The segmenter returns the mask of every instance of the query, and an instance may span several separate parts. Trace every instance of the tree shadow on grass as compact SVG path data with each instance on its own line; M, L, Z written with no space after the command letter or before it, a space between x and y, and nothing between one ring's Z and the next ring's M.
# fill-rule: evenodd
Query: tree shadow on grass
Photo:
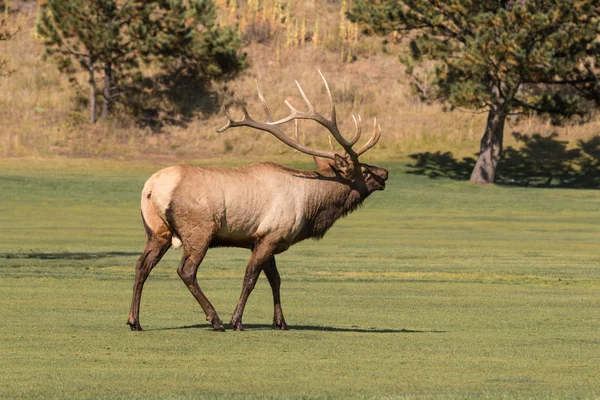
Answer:
M558 134L554 133L549 136L543 136L539 134L528 136L516 132L512 135L523 145L518 148L509 147L505 149L497 169L495 183L529 187L552 187L594 189L600 188L600 136L596 136L588 140L578 140L576 148L568 149L568 141L557 140ZM442 178L448 178L456 180L468 180L476 162L475 158L467 157L459 160L453 156L451 152L439 152L433 153L428 152L409 155L416 161L408 166L414 169L408 173L426 175L433 179Z
M29 259L52 260L90 260L116 257L131 256L138 256L142 253L136 252L137 253L129 252L58 252L52 253L32 252L30 253L0 253L0 259Z
M341 327L307 325L290 325L288 330L295 331L305 331L328 332L343 332L366 333L446 333L446 331L432 330L413 330L407 329L367 328L351 327L349 328ZM204 329L211 330L213 325L207 324L198 324L194 325L175 327L145 329L148 331L183 330L184 329ZM244 324L244 330L273 330L273 326L268 324ZM227 331L232 330L231 325L225 325Z

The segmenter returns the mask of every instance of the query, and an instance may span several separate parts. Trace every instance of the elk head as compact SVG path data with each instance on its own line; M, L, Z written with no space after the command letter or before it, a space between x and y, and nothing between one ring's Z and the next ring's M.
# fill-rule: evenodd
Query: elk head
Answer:
M268 132L284 143L292 148L308 155L312 155L320 170L331 169L344 181L355 188L366 196L376 190L383 190L388 176L388 170L359 162L359 157L378 143L382 132L380 127L374 118L372 137L356 152L353 147L361 137L362 129L362 120L359 114L358 119L352 115L356 130L352 138L348 140L341 134L337 124L336 111L331 92L327 82L320 70L320 75L324 83L330 104L330 117L328 118L318 113L307 97L299 83L295 81L309 111L300 111L294 108L286 99L285 103L292 112L287 117L277 120L273 120L272 114L257 83L258 96L262 104L267 118L267 122L258 122L251 117L243 101L236 95L244 117L240 120L234 120L225 108L224 112L228 119L228 123L216 131L220 133L232 127L238 127L245 126ZM330 132L328 136L330 147L329 151L314 149L302 144L298 132L298 121L303 119L316 121ZM291 121L295 121L295 140L289 137L281 130L280 126ZM343 149L343 153L336 152L331 141L331 135Z

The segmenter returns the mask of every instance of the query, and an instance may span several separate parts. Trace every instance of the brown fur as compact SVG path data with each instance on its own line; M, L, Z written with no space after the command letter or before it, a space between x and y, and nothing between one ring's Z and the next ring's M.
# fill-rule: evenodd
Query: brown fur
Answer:
M139 307L143 285L152 269L172 244L177 247L181 241L184 251L177 273L201 306L215 330L223 330L223 325L214 308L199 287L196 278L197 269L209 248L223 246L249 248L252 252L247 268L241 297L232 318L233 329L243 330L241 319L246 301L261 271L265 272L272 288L274 301L274 327L281 329L287 328L279 300L280 279L273 256L286 250L292 245L308 238L321 239L335 221L353 211L374 191L383 190L389 173L384 169L343 159L329 161L315 160L320 169L313 171L298 170L272 163L260 163L241 168L206 167L183 165L169 167L154 174L145 184L141 198L142 217L146 233L146 248L137 263L132 303L128 323L133 330L141 330L139 319Z
M245 126L268 132L287 145L313 157L318 167L317 171L302 171L271 163L260 163L241 168L199 167L183 165L166 168L152 176L145 184L142 195L142 213L149 238L154 238L154 227L160 228L166 226L170 232L172 245L177 249L183 244L184 250L178 269L179 275L202 308L215 330L224 330L222 323L213 307L198 285L196 277L198 267L210 247L223 246L243 247L251 250L251 256L247 266L241 294L231 321L234 330L243 330L242 317L245 305L261 271L265 272L272 288L274 304L274 326L279 329L287 329L280 302L280 279L276 266L274 255L285 251L293 244L311 237L320 240L335 221L356 209L374 190L383 190L389 173L384 169L359 163L359 157L378 143L382 131L374 119L372 137L356 151L353 147L361 136L363 120L354 118L356 132L350 140L342 136L337 125L335 107L331 92L323 74L319 71L331 104L329 119L318 113L296 81L308 111L300 112L286 101L292 114L274 122L270 109L258 87L259 97L267 118L267 122L256 121L250 116L244 102L239 101L244 117L235 121L225 109L228 122L216 132L223 132L231 128ZM127 323L135 330L142 330L139 321L139 305L143 283L154 265L166 249L163 241L154 242L147 238L146 250L138 263L131 310ZM313 149L301 143L296 123L296 140L292 139L279 128L292 120L313 119L330 132L330 151ZM344 156L334 150L331 136L343 147Z

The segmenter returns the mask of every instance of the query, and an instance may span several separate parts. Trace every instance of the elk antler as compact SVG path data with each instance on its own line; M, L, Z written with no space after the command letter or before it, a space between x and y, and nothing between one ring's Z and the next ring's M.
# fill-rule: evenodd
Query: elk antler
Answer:
M341 134L337 125L335 107L330 89L324 76L319 69L319 74L323 80L331 106L331 117L328 119L317 112L307 97L299 83L295 81L302 96L308 108L307 112L297 111L286 99L285 103L291 111L290 115L275 122L257 83L258 95L268 119L266 123L258 122L251 118L244 104L238 96L238 101L241 106L244 116L240 121L233 120L225 108L225 114L229 121L225 126L216 131L220 133L232 127L246 126L265 131L270 133L289 146L306 154L330 159L334 159L336 154L331 143L331 139L329 136L331 151L325 151L313 149L299 142L297 120L302 119L314 120L327 129L336 140L343 148L348 156L354 161L358 161L358 157L374 146L379 141L381 134L381 129L377 124L375 119L374 123L373 134L367 143L356 152L352 147L359 140L362 130L362 121L360 115L356 118L352 116L356 129L355 135L348 141ZM297 141L290 138L278 127L292 120L296 122L295 128Z

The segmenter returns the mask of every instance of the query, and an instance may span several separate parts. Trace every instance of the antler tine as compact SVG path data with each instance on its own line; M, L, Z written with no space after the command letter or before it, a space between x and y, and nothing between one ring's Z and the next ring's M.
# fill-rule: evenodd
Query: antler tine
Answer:
M292 112L292 114L288 117L290 118L287 122L290 120L297 118L300 118L301 114L307 114L305 113L299 112L296 108L292 106L290 102L287 100L283 101Z
M331 135L328 135L329 146L331 150L331 151L335 152L334 146L332 142ZM348 154L345 150L343 153L344 156L348 156Z
M297 80L295 80L295 82L305 102L309 109L309 112L314 112L314 107L309 100L305 94L301 86Z
M225 131L231 127L231 123L232 119L228 112L228 111L226 107L222 107L222 110L228 119L228 121L226 124L226 125L221 128L216 129L217 134L218 133L221 133Z
M336 118L336 111L335 106L330 89L326 80L320 69L318 69L318 73L319 73L324 83L328 97L331 107L331 119L335 124Z
M357 132L351 141L347 141L341 134L338 129L336 120L337 120L335 104L333 100L332 94L328 84L322 72L318 68L318 72L322 79L324 84L331 107L330 114L331 112L331 117L328 125L321 124L330 130L333 136L344 149L347 155L348 155L353 159L357 160L358 156L351 147L359 140L360 136L360 128L357 127Z
M297 119L315 119L323 125L327 121L316 112L314 107L306 95L299 82L296 79L295 82L303 99L309 110L308 112L301 112L296 109L288 100L283 101L292 113L287 117L274 122L269 122L270 124L274 125L278 125L294 120L296 124L296 136L297 134Z
M295 122L295 132L296 140L298 143L302 143L301 142L298 129L298 122L297 120L293 121Z
M325 127L328 121L323 117L316 112L310 103L306 103L309 105L309 112L304 112L298 111L287 99L284 102L291 112L289 116L276 121L269 121L268 123L271 125L280 125L291 121L297 119L311 119L315 120Z
M254 80L257 88L259 100L260 100L263 106L263 108L268 119L268 121L272 121L273 120L271 112L261 91L258 82L258 80Z
M356 132L354 136L348 143L352 146L357 143L360 137L361 137L362 129L362 120L359 114L358 117L358 123L356 119L353 114L352 117L356 127Z
M357 156L359 156L364 153L371 148L376 145L380 138L382 133L381 127L377 124L377 120L374 117L373 134L367 143L361 147L361 149L356 152Z

